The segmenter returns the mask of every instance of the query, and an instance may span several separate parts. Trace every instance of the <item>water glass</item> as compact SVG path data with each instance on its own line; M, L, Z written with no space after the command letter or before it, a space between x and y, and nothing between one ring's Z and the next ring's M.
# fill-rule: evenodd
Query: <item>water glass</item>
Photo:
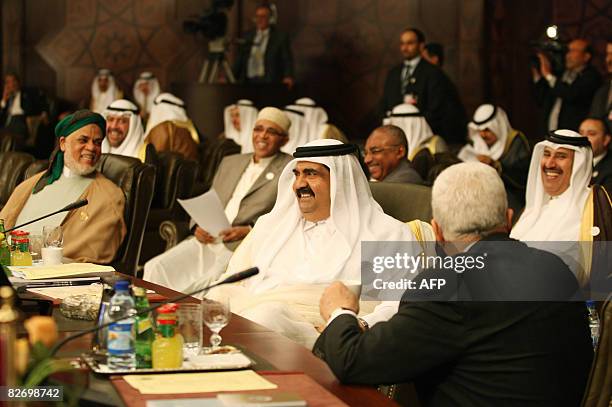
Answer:
M38 234L31 234L29 242L30 247L29 247L33 262L40 262L42 258L41 255L41 250L43 246L43 239L42 235Z
M222 338L219 333L229 322L230 316L230 308L229 297L226 296L215 300L203 300L202 305L202 312L204 324L207 326L212 333L210 340L211 347L202 349L204 353L214 353L219 348L222 341Z
M177 311L178 325L178 331L183 337L184 342L183 349L183 354L186 356L194 356L199 353L202 345L203 332L202 313L201 303L180 303Z

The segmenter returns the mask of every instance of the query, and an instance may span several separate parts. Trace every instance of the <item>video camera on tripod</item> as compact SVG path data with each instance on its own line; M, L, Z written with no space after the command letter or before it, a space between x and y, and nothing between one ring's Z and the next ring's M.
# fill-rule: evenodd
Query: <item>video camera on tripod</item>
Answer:
M226 55L226 38L228 23L227 11L233 6L235 0L213 0L211 8L207 10L199 17L188 19L183 22L183 27L184 31L190 34L196 35L200 33L208 40L208 56L201 70L198 81L200 83L215 83L220 64L224 70L225 75L230 83L235 83L235 78L230 68Z

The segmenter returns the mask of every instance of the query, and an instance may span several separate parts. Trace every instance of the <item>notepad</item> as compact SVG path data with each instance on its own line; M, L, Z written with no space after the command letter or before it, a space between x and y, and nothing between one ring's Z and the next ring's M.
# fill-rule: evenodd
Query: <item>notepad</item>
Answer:
M126 375L123 378L128 384L136 389L142 394L173 394L200 393L230 391L263 390L275 389L279 386L270 382L251 370L242 370L244 371L220 372L194 373L139 375Z
M98 276L105 274L115 272L114 268L110 266L99 265L91 263L71 263L67 264L48 266L27 267L15 266L10 266L9 269L14 276L29 280L35 280L68 277L75 277Z
M28 291L48 297L61 300L65 299L67 297L75 295L85 295L98 297L102 298L103 284L90 284L92 285L57 287L35 288L29 288Z

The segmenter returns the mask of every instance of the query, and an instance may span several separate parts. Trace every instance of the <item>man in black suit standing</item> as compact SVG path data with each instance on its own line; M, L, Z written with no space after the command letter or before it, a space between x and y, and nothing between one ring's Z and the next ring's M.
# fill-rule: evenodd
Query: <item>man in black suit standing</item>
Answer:
M422 112L434 133L442 137L450 144L464 144L467 120L465 110L460 100L457 90L452 82L440 68L431 64L421 57L425 44L424 34L420 30L413 28L407 28L400 35L400 48L404 61L390 70L387 76L385 84L382 105L384 112L389 112L396 106L403 103L413 104Z
M239 83L283 83L290 89L294 84L293 71L293 62L289 39L287 35L277 30L276 26L271 26L270 21L272 10L268 4L259 4L256 9L254 18L256 29L245 33L245 43L240 47L233 71Z
M589 115L595 117L603 118L607 122L608 128L612 128L612 71L612 37L607 41L606 48L606 57L605 59L607 71L609 77L597 91L593 99Z
M320 301L320 311L327 324L312 350L325 361L342 383L373 385L414 382L422 406L504 406L527 405L550 406L575 406L580 404L593 358L593 350L583 302L566 302L577 292L577 281L566 265L555 255L529 247L508 237L513 211L508 209L504 185L494 169L484 164L473 162L451 166L440 174L432 188L433 229L444 256L434 267L420 273L405 292L397 313L391 319L364 330L356 317L359 310L359 300L339 281L326 289ZM433 279L442 279L447 283L444 287L430 285ZM385 257L384 266L390 267L388 260L395 257ZM429 290L421 284L430 280Z
M589 117L580 124L579 132L582 136L586 136L590 142L593 154L593 170L590 185L594 184L607 186L606 189L610 189L612 182L612 156L609 152L609 146L612 139L612 135L608 126L604 119L597 117Z
M0 105L0 127L8 131L17 137L17 149L20 150L24 147L28 134L26 122L26 117L35 113L35 103L34 98L31 93L23 90L18 76L14 73L5 74L2 98Z
M569 43L567 52L565 56L565 70L560 78L553 73L550 61L544 53L538 53L539 63L539 69L532 67L532 74L535 85L535 92L536 102L543 107L545 115L545 129L550 132L559 129L568 129L577 131L581 121L587 116L594 95L601 83L601 77L598 71L590 64L593 54L592 48L586 39L574 39Z

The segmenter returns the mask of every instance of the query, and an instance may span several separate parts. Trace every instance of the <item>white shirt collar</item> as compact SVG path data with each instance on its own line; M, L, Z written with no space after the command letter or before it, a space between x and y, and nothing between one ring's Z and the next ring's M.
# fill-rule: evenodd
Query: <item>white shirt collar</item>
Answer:
M408 60L404 60L404 64L405 66L410 65L414 70L422 58L419 56L416 57Z
M253 165L267 167L272 160L276 157L276 153L275 155L268 157L260 158L258 162L255 162L255 158L254 154L253 157L251 159L251 164Z
M320 221L314 222L309 221L303 218L302 217L303 230L306 231L310 230L315 228L326 224L329 218Z
M603 151L605 152L601 154L596 157L593 158L593 167L594 167L606 156L608 152L607 151Z

